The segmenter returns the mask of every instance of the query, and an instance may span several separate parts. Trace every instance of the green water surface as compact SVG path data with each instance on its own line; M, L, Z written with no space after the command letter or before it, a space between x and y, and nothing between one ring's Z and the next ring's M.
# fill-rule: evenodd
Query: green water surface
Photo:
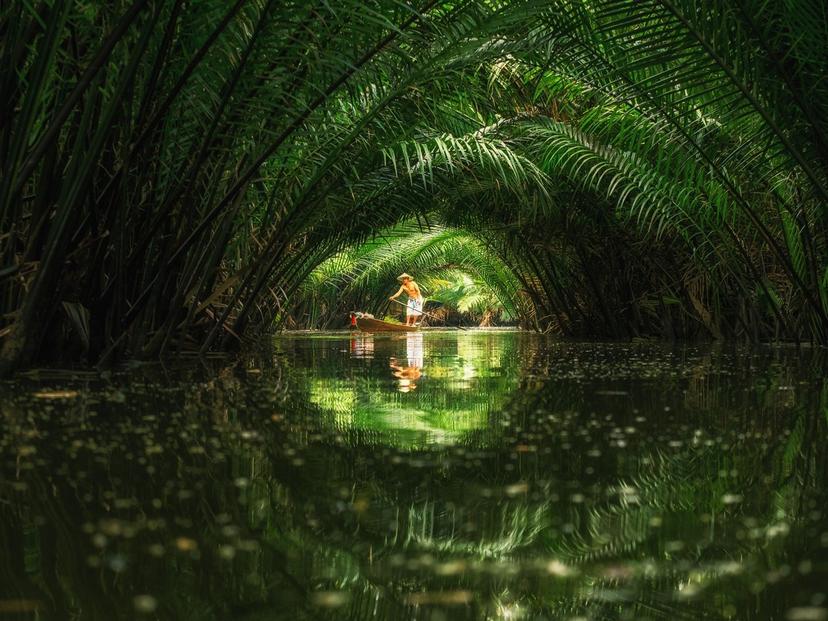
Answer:
M89 620L476 619L654 620L711 619L818 621L828 619L828 385L824 352L790 347L753 349L627 344L562 343L537 335L507 331L429 332L403 335L300 335L279 337L268 354L171 366L143 363L105 375L40 371L0 385L0 619Z

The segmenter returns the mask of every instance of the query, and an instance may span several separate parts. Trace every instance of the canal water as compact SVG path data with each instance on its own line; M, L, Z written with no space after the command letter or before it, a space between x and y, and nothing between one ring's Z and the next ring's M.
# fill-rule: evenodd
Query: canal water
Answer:
M279 337L265 354L173 365L139 364L107 374L37 371L0 385L0 619L111 620L476 619L653 620L710 619L828 621L828 395L825 352L788 347L751 349L635 344L562 343L537 335L506 331L429 332L398 335L307 334Z

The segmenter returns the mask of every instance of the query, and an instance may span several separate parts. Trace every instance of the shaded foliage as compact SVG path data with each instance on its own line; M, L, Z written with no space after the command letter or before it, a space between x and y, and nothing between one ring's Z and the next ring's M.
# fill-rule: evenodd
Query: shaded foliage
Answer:
M312 270L326 259L405 219L465 228L512 268L532 306L523 322L571 335L772 338L827 342L828 287L826 205L828 194L828 134L824 74L827 27L821 2L580 0L297 2L267 0L191 3L180 0L120 0L112 3L14 2L2 6L0 150L0 365L6 371L61 356L103 364L125 354L141 357L233 347L283 314Z
M378 316L405 313L403 308L388 301L388 297L396 291L397 276L404 271L413 272L426 300L427 323L432 325L448 320L451 312L455 313L455 319L479 324L496 316L506 321L530 315L532 308L510 268L473 235L449 228L434 227L426 231L410 223L403 223L395 227L379 232L378 236L354 248L338 253L318 266L303 283L293 304L280 319L293 325L317 327L341 327L352 310L371 311Z

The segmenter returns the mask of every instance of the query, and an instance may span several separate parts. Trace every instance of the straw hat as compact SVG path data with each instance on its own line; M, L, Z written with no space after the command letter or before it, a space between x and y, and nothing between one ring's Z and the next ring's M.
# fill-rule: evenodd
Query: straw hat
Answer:
M397 277L397 280L403 281L405 278L412 279L412 276L406 273L404 273Z

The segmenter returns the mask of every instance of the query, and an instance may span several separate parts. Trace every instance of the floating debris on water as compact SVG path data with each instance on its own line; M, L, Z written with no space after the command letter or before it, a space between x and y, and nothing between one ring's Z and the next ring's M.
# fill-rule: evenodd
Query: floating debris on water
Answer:
M337 608L347 605L351 599L351 594L346 591L316 591L311 596L311 601L315 606L327 608Z
M448 618L471 611L517 618L597 619L608 604L629 617L642 597L669 603L670 615L652 612L652 619L721 617L720 595L726 593L730 617L738 619L747 600L756 619L770 610L794 621L827 621L823 586L828 579L820 554L828 545L827 447L812 440L826 435L822 364L770 348L752 354L683 346L557 343L517 332L450 337L434 332L423 336L422 369L414 390L402 393L388 360L407 360L406 339L374 339L371 357L352 357L340 337L280 339L278 359L154 372L145 365L103 376L26 376L3 393L0 439L0 527L19 541L15 558L0 558L0 572L15 576L18 566L48 594L49 558L79 559L75 570L93 578L77 589L70 574L59 576L75 607L101 607L151 619L181 598L193 610L213 610L218 618L267 600L261 615L279 616L288 606L306 616L344 616L354 609L382 620L405 606L424 607L427 618ZM49 612L54 600L21 596L0 601L0 609ZM796 386L796 399L780 399L776 386Z
M32 397L39 399L53 400L54 399L72 399L76 398L80 395L79 391L73 390L54 390L50 391L39 391L32 394Z
M441 605L452 606L465 605L471 603L473 599L473 595L470 591L464 590L446 591L432 592L410 593L404 596L404 600L407 604L415 606L434 605Z
M816 607L797 607L788 610L785 617L787 621L824 621L828 620L828 608Z
M140 613L148 614L154 612L157 608L158 604L157 600L154 596L147 594L142 594L134 597L133 599L135 610Z

